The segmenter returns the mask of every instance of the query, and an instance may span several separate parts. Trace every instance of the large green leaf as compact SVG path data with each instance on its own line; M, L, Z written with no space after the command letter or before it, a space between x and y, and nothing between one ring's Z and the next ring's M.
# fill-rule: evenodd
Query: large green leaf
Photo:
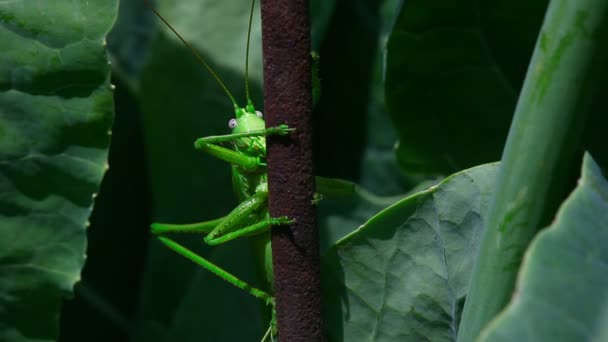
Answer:
M398 159L405 170L436 173L449 173L486 162L498 160L505 140L517 98L548 0L503 0L493 1L405 0L387 46L386 65L386 95L389 108L399 136Z
M63 297L71 292L74 285L79 279L85 256L87 222L95 195L107 166L107 152L113 108L109 79L109 67L105 51L105 37L116 17L117 1L76 2L65 0L51 1L6 1L0 4L0 86L0 341L50 341L56 339L58 311Z
M608 183L591 157L587 154L584 159L581 178L576 189L563 204L551 226L538 235L527 251L520 272L516 291L510 304L483 332L480 341L608 341L608 332L606 328L606 320L608 313L608 273L606 269L608 262Z
M384 75L386 44L387 39L399 11L400 1L396 0L384 0L379 10L377 21L379 31L375 48L375 55L373 61L367 108L366 129L366 142L364 148L360 167L358 183L379 195L390 195L401 194L406 190L412 188L420 179L407 178L398 165L395 150L397 134L389 114L385 101ZM347 85L348 79L342 81Z
M314 138L316 171L318 176L335 177L358 181L363 170L362 163L363 150L367 147L369 131L378 126L385 128L384 136L392 147L394 141L390 126L385 124L386 120L368 120L368 113L382 110L377 108L368 108L373 101L371 97L374 86L373 79L380 80L375 71L381 52L379 41L381 34L383 19L380 13L383 6L395 2L394 0L365 0L359 1L337 0L333 14L320 48L320 64L321 94L320 99L314 110ZM399 189L391 194L400 193Z
M498 164L488 164L455 174L439 184L400 201L376 215L359 228L332 247L323 259L323 283L328 333L332 341L384 341L407 340L455 341L461 305L467 291L473 262L498 167Z
M572 174L574 161L581 139L582 128L590 112L593 95L598 95L607 67L608 46L604 43L608 38L608 0L584 1L555 0L550 3L528 70L501 160L501 171L496 183L495 195L472 278L468 298L464 310L458 338L459 342L475 342L481 331L507 304L513 292L522 257L538 230L548 224L568 192L568 188L576 176ZM570 89L565 95L564 88Z
M63 306L61 314L61 332L59 342L75 342L96 340L115 341L124 339L130 332L139 300L138 296L142 266L146 255L146 248L149 235L150 209L149 191L147 182L140 112L132 93L138 88L139 77L148 53L149 46L156 33L157 20L143 1L120 1L117 20L107 37L109 57L112 63L112 80L116 87L114 95L116 114L112 130L112 140L109 156L110 170L105 176L91 216L88 235L87 261L82 273L82 281L75 287L75 297Z
M378 196L353 183L347 181L317 177L316 181L317 191L321 196L321 200L318 205L318 220L321 248L321 254L324 254L327 249L341 239L363 224L373 216L382 210L401 199L405 198L407 195L385 196ZM428 184L429 187L434 184Z
M112 129L112 137L108 162L111 166L105 176L89 220L90 224L87 233L87 259L82 274L82 281L77 284L74 298L64 303L61 311L60 342L99 341L121 341L129 332L135 310L139 304L138 294L140 285L141 271L149 235L149 199L143 195L148 192L140 123L137 109L121 83L116 83L116 89L114 95L116 114Z
M143 0L139 1L120 1L119 10L117 20L108 36L108 48L112 61L113 71L116 76L120 77L121 81L133 89L137 87L141 71L145 64L151 42L156 32L156 27L157 19Z

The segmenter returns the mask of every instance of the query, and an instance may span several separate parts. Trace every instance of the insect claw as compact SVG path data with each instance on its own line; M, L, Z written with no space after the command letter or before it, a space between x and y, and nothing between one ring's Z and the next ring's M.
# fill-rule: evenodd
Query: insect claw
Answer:
M279 130L278 134L282 136L284 136L290 134L291 132L295 132L295 128L291 128L287 125L286 124L282 124L278 126Z
M292 224L296 222L296 220L288 217L286 216L282 216L274 219L276 225L287 225Z

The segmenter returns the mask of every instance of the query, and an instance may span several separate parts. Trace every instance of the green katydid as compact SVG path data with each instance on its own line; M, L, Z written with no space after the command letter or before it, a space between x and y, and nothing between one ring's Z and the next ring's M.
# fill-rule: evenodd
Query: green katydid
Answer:
M289 224L295 222L287 217L271 217L268 211L268 199L267 171L265 162L266 152L265 137L269 135L288 135L292 130L286 125L266 128L262 113L256 110L250 98L248 83L248 68L249 44L255 0L252 1L247 40L245 71L245 78L247 105L243 107L238 106L237 102L220 78L191 45L149 4L148 0L143 0L159 18L182 42L195 56L219 84L234 106L235 118L230 119L228 126L232 130L230 134L200 138L194 144L196 148L231 164L233 187L240 204L226 216L209 221L189 224L152 223L151 229L154 234L159 236L159 240L171 249L189 259L237 287L264 301L272 310L270 326L263 338L264 340L277 334L275 321L274 300L271 294L250 285L163 235L170 233L199 233L206 234L203 241L209 245L221 244L237 238L263 234L266 246L269 242L269 230L273 225ZM223 143L233 143L233 150L221 145Z

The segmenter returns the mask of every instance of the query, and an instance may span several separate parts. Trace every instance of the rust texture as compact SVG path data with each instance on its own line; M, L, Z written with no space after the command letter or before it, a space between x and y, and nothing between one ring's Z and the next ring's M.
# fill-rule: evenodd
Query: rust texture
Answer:
M315 190L312 160L311 113L312 106L309 7L308 0L263 0L261 4L264 66L264 105L266 124L270 127L285 123L296 130L288 136L283 137L273 136L267 137L267 155L269 186L269 206L272 217L287 216L296 220L293 225L276 227L272 230L272 242L276 306L278 323L279 341L285 342L310 341L324 341L323 331L320 276L319 238L316 223L316 211L312 201Z

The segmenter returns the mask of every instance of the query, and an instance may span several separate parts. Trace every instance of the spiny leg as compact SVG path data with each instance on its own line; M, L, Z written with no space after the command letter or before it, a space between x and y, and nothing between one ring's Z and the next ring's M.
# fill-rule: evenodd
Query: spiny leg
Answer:
M223 135L211 136L200 138L195 141L195 148L200 149L203 145L210 144L215 144L223 142L231 141L242 138L252 137L256 137L272 135L280 135L282 136L287 135L295 129L290 128L285 124L281 124L281 125L253 131L240 133L234 133Z
M198 141L195 145L197 149L204 151L213 156L219 159L229 163L243 168L249 170L254 170L259 167L265 165L261 158L257 157L248 156L242 153L235 151L231 149L209 143L197 145Z
M272 342L274 342L274 338L277 334L277 333L276 310L274 306L272 306L271 311L271 317L270 321L269 326L261 341L262 342L268 341L267 340L269 336Z
M274 299L271 295L264 291L254 287L243 281L212 263L184 247L171 239L164 237L159 237L160 241L174 251L206 269L224 280L254 296L264 301L268 305L274 306Z
M272 330L272 326L269 326L267 330L262 338L261 342L266 342L270 336L271 340L272 342L273 340L272 335L271 335L273 328Z
M269 327L263 337L261 341L262 342L266 342L267 340L270 336L270 334L272 329L269 325Z
M291 219L285 216L274 218L268 218L246 227L244 227L236 231L231 232L216 238L206 238L205 242L210 245L216 245L224 243L230 241L239 237L245 236L256 235L268 230L273 226L277 225L290 224L295 223L295 219Z
M210 232L204 239L206 243L226 234L240 230L239 227L243 227L250 222L250 216L254 214L267 205L268 191L258 191L248 198L244 200L227 215L223 221Z
M151 228L151 232L156 235L160 235L170 233L202 233L207 234L210 232L223 221L227 217L221 217L216 219L202 222L186 224L176 224L156 223L152 223Z
M204 137L196 140L194 145L196 149L202 150L219 159L248 170L253 170L261 166L265 165L261 158L246 155L228 148L216 145L219 143L231 141L238 139L252 137L265 136L274 134L285 135L292 131L288 126L283 124L276 127L272 127L260 130L242 133L235 133L224 135Z
M242 226L250 222L250 215L258 211L265 202L267 197L267 192L261 191L243 202L238 206L227 216L212 220L203 222L188 224L175 224L153 223L151 226L152 232L156 235L161 235L171 233L199 233L210 234L205 238L205 242L210 245L216 245L224 243L243 236L249 236L258 234L268 230L274 225L291 224L294 220L284 216L276 218L267 218L257 222L232 231L235 227ZM228 233L222 234L227 231Z

